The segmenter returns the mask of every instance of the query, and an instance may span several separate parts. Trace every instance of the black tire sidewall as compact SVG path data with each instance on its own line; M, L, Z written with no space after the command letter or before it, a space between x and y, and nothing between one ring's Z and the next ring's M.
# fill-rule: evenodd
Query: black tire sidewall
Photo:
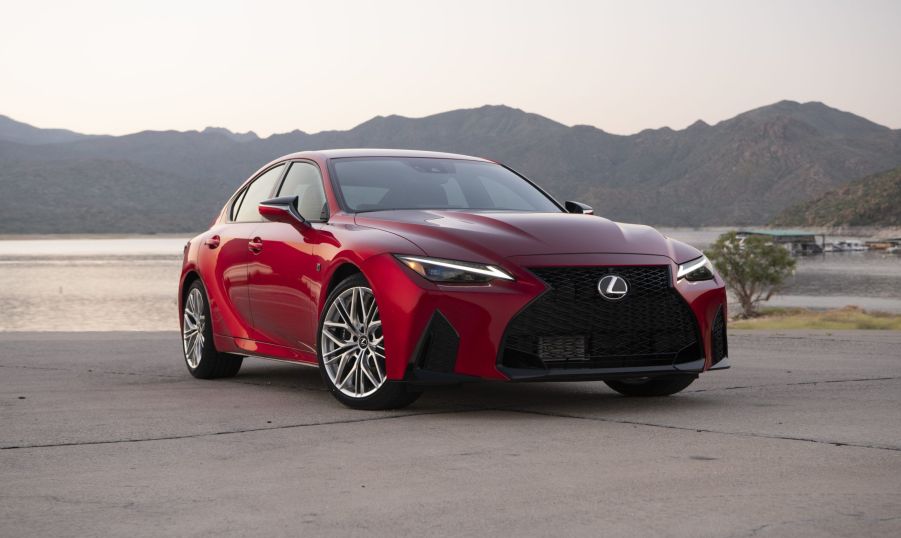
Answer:
M188 364L187 355L183 342L184 320L181 320L182 342L183 357L185 365L192 376L202 379L210 379L222 377L231 377L237 374L243 361L243 357L218 352L215 347L214 341L209 299L202 281L197 278L188 288L182 301L182 310L191 292L195 289L199 290L203 299L203 314L205 318L203 333L204 341L200 363L194 369Z

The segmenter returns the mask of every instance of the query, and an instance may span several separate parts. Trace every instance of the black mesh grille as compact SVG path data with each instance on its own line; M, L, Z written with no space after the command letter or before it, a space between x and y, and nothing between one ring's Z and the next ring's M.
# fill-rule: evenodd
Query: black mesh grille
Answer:
M712 364L716 364L726 357L728 352L727 348L726 331L726 327L722 309L720 307L714 320L711 336L712 352Z
M672 287L669 266L648 266L644 267L568 267L532 268L532 272L549 285L550 289L520 312L511 322L507 329L501 359L505 366L524 368L602 368L636 366L659 366L697 359L703 357L698 343L696 321L688 306ZM610 301L602 298L598 291L598 281L607 274L615 274L625 279L630 287L628 293L622 300Z

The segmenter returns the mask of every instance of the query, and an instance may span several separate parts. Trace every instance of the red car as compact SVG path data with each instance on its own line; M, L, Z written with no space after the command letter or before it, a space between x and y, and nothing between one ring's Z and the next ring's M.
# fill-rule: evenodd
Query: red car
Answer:
M687 387L702 371L727 368L726 299L723 282L701 252L643 225L619 224L593 215L590 207L573 201L561 204L529 180L497 162L461 155L415 151L366 149L301 152L279 158L260 169L229 199L209 230L192 239L185 247L179 297L184 354L191 375L204 379L237 375L244 357L252 356L318 365L325 385L339 401L356 409L382 409L408 406L429 385L480 380L515 381L600 380L624 395L657 396L673 394Z

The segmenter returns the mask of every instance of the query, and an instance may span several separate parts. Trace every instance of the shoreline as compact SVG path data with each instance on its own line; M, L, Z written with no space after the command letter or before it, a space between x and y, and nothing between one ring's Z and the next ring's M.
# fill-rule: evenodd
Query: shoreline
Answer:
M901 314L863 309L857 306L847 306L839 308L818 309L794 307L776 307L769 306L761 308L759 317L744 319L730 319L729 330L767 331L806 330L836 331L841 330L882 331L901 331Z

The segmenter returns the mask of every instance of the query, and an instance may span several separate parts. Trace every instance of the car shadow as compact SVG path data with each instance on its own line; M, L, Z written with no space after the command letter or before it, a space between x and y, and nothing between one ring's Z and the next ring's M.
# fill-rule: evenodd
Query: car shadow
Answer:
M238 375L230 380L238 383L306 390L313 390L326 393L326 389L321 379L319 369L313 366L253 358L247 358L244 362Z
M551 382L511 383L486 381L459 385L426 387L422 396L407 410L423 412L494 410L523 411L551 414L582 415L588 413L619 411L642 412L682 412L721 405L720 398L714 393L688 391L668 397L648 398L632 398L619 395L600 381L582 382ZM317 368L262 360L247 359L240 373L230 382L301 391L298 397L332 399L325 387Z

